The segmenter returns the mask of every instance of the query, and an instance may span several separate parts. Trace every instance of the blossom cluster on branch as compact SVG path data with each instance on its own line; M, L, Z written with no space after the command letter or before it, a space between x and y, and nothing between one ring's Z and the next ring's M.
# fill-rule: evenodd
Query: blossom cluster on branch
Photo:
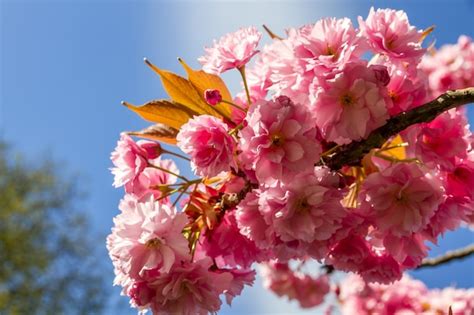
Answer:
M443 47L439 52L423 46L423 42L432 29L420 30L410 24L405 12L388 9L371 9L366 19L359 17L357 29L348 18L326 18L299 28L288 29L285 39L270 33L273 42L258 50L262 34L254 27L244 28L223 37L206 50L200 59L202 70L193 70L180 59L189 79L158 68L146 60L147 64L159 75L171 100L154 100L140 107L124 102L125 106L156 125L142 131L130 133L148 139L135 142L128 134L123 133L112 156L115 187L124 186L126 194L119 207L121 211L107 240L107 245L116 273L115 284L122 286L132 305L142 311L150 309L156 314L204 314L220 310L222 296L228 303L255 279L254 263L263 263L267 287L276 293L299 301L302 308L320 305L331 288L327 274L316 277L292 270L288 263L295 260L303 264L312 258L331 269L356 273L374 293L372 299L396 289L387 285L401 279L394 287L412 281L402 277L404 271L418 267L428 254L427 240L434 243L446 232L474 220L474 136L469 129L464 109L454 108L393 135L381 146L360 157L360 164L333 169L324 163L341 146L365 139L392 118L423 105L447 90L474 86L474 42L463 35L457 45ZM235 68L242 77L243 91L233 99L218 74ZM196 178L186 178L166 155L188 160ZM178 146L187 156L165 149L155 140ZM341 301L357 299L361 293L350 291Z

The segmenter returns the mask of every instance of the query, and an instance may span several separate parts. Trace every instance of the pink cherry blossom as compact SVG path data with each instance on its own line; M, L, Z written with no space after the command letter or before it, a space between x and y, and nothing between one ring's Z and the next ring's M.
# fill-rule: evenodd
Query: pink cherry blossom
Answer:
M323 302L325 297L330 292L329 279L328 275L322 275L315 277L297 272L292 271L287 264L272 262L263 265L261 269L264 280L264 286L279 296L285 296L291 300L297 300L302 308L310 308L319 305Z
M241 152L240 158L245 168L254 170L258 180L264 183L273 184L278 180L290 179L290 175L310 169L319 158L321 147L316 139L316 129L306 108L293 103L289 98L281 96L272 101L261 101L253 104L246 117L247 126L240 131L240 148Z
M462 110L453 109L442 114L431 122L420 127L415 148L415 155L430 167L435 167L438 165L443 170L452 171L456 162L456 158L463 159L467 157L468 141L468 136L470 133L468 129L467 118Z
M313 71L316 76L326 77L332 75L334 70L342 68L349 61L358 59L365 48L361 39L357 34L349 18L338 19L334 18L326 18L318 21L313 25L309 25L302 29L296 41L294 49L296 58L306 71Z
M472 207L472 200L465 196L449 196L438 208L434 215L425 229L423 233L431 242L436 243L438 237L448 231L453 231L459 227L463 221L465 222L469 220L469 216L474 214L474 207Z
M304 63L300 63L295 55L295 48L302 33L309 33L311 26L307 25L297 29L291 28L287 30L287 37L281 40L273 41L264 47L255 64L248 70L249 84L251 89L259 90L265 92L269 92L276 96L284 95L289 97L295 102L304 105L308 104L308 86L313 81L315 76L314 71L309 71L305 69Z
M375 282L384 284L388 284L398 280L402 277L402 270L400 265L392 256L385 254L380 255L372 255L367 257L363 262L363 264L360 268L359 273L366 282Z
M330 291L329 278L327 275L322 275L318 277L313 277L309 275L298 275L297 279L294 283L296 295L295 298L299 303L302 308L311 308L319 305L323 303L326 296Z
M178 147L184 152L191 156L191 166L193 170L197 175L211 177L215 176L224 171L229 171L236 166L233 155L234 153L234 141L228 133L229 129L227 125L217 118L209 115L196 116L181 127L177 137Z
M177 179L175 175L170 174L170 172L179 176L179 170L173 160L167 159L163 159L160 157L153 160L149 160L148 164L151 167L146 167L134 180L125 184L125 192L128 193L133 194L142 201L147 200L151 196L158 198L162 196L162 192L159 187L161 185L168 185L176 183ZM170 198L162 198L160 202L168 202ZM168 172L164 171L163 169L170 171ZM162 169L155 168L157 167Z
M446 189L447 193L457 197L467 197L474 201L474 161L467 159L456 164L453 171L448 173L447 178Z
M287 263L279 263L275 261L271 261L267 263L260 266L260 272L263 279L263 283L264 287L270 290L279 296L287 296L290 300L296 298L295 286L294 285L295 277L293 272L289 267Z
M457 44L453 45L444 45L437 51L432 54L425 54L420 65L422 70L426 72L429 76L429 85L432 91L433 97L452 89L459 89L474 86L474 43L470 37L463 35L459 37Z
M453 314L460 315L471 314L474 309L474 289L464 289L448 288L441 290L438 289L428 290L422 282L405 275L401 280L390 285L386 285L373 283L367 284L359 277L354 274L345 278L341 284L339 298L341 299L342 315L350 315L354 314L363 315L375 314L380 315L407 314L413 315L418 314L432 315L443 314L447 314L450 307L452 308Z
M226 290L230 288L233 277L231 273L227 272L215 272L211 270L212 260L208 258L192 262L185 262L175 266L167 273L162 273L150 283L150 287L156 292L149 306L156 315L178 314L189 315L205 315L216 312L220 309L222 303L219 297Z
M326 262L339 270L350 271L356 272L360 269L362 264L369 256L373 255L371 249L371 245L364 239L360 236L356 235L349 235L349 236L337 243L331 250L327 258L326 257Z
M225 293L226 301L228 305L231 305L232 301L236 296L240 295L245 285L252 286L255 280L256 273L254 270L244 269L232 269L225 271L232 274L233 278L228 288L226 288Z
M107 247L114 264L116 275L116 284L126 285L128 277L140 280L146 270L158 269L163 272L168 272L175 262L189 258L188 242L181 233L188 220L183 213L178 213L172 208L167 205L150 200L144 203L138 202L131 195L127 195L120 205L121 213L114 220L115 225L112 230L112 234L107 239Z
M416 65L420 60L425 51L421 46L422 32L417 30L414 26L410 25L408 18L405 12L401 10L397 11L390 9L377 9L376 12L372 6L365 22L360 16L358 19L361 32L368 40L371 48L376 53L387 55L391 60L398 61L405 61Z
M361 202L360 211L366 215L368 219L372 221L376 229L384 233L390 232L397 236L409 235L414 232L419 232L426 226L438 207L444 200L444 190L442 184L436 176L436 174L432 174L426 169L415 163L398 163L377 173L370 174L363 183L360 198Z
M343 191L336 187L324 185L324 177L334 176L326 170L322 177L317 176L313 173L301 174L293 178L291 182L287 184L268 188L262 191L259 204L262 212L266 221L271 223L277 235L285 242L297 240L309 243L316 240L323 241L330 239L331 237L339 227L343 217L345 216L345 211L340 202L343 196Z
M373 283L369 284L365 283L359 276L351 275L344 279L340 286L340 293L339 298L341 299L342 313L344 315L356 314L361 315L377 314L378 315L409 314L425 314L422 302L427 292L427 289L422 282L412 279L405 275L401 280L390 285L386 285Z
M260 251L252 241L241 234L237 225L234 211L227 211L218 226L211 230L208 230L202 235L199 246L200 246L199 250L204 252L207 257L213 258L216 262L217 266L222 268L226 267L230 267L234 268L238 266L245 268L250 267L254 261L258 260Z
M265 251L275 246L274 241L276 241L275 231L265 220L259 209L260 190L255 190L246 194L246 196L238 205L235 212L236 221L240 230L240 233L255 243L257 247Z
M152 159L157 157L157 149L160 148L155 142L142 140L137 143L135 143L131 137L124 133L122 133L115 149L110 156L114 166L111 170L115 177L113 187L120 187L134 180L148 165L147 159Z
M410 268L414 268L420 265L423 259L427 257L429 248L425 243L426 239L424 233L413 233L410 235L398 236L394 235L397 233L391 233L382 237L381 238L385 251L389 254L405 269Z
M246 28L242 28L233 33L230 33L220 38L219 41L214 41L213 47L205 48L206 54L198 59L203 66L203 70L209 73L218 74L234 68L240 68L246 65L253 56L258 53L257 47L261 38L261 33L254 27L250 27Z
M386 89L376 77L375 73L371 67L368 67L362 62L347 65L342 72L336 75L335 78L327 81L327 87L315 86L312 110L316 124L321 130L326 140L335 142L339 144L350 142L352 140L359 140L365 138L373 130L383 125L388 118L388 114L387 109L390 105ZM380 71L377 67L375 71Z
M390 68L390 81L387 87L389 96L392 100L392 104L389 110L390 115L393 116L423 104L428 101L428 88L423 74L419 72L415 75L411 74L404 68L393 64Z

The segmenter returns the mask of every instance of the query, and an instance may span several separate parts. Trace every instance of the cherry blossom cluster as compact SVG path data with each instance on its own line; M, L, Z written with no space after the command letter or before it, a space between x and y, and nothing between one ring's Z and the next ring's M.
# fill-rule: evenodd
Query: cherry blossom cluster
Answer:
M368 284L356 275L347 276L337 289L338 296L341 306L341 311L343 315L357 314L362 315L376 314L380 315L401 314L421 314L430 315L447 314L450 308L454 315L470 315L474 309L474 289L463 290L450 287L443 289L433 289L429 290L421 281L413 279L405 274L402 279L392 285L384 285L373 283Z
M436 244L438 237L474 219L474 140L463 109L451 109L428 123L413 125L364 157L360 166L346 166L336 171L320 162L339 146L363 139L394 116L423 104L447 89L474 86L474 42L463 35L457 45L443 47L439 52L422 47L428 33L411 25L404 11L371 9L366 19L359 17L357 27L349 19L326 18L299 28L288 29L285 38L276 38L258 50L262 35L253 27L243 28L216 41L199 60L205 72L216 74L236 68L241 75L244 89L232 102L225 101L218 89L207 89L203 96L210 108L225 102L233 109L232 117L225 118L204 114L195 116L181 127L176 137L177 145L188 157L166 150L157 142L145 140L135 141L123 133L112 156L115 187L124 186L126 194L119 207L121 211L107 240L107 246L115 268L115 284L123 287L123 294L130 297L132 306L144 311L150 309L156 314L205 314L219 311L223 296L229 303L255 278L254 263L264 263L266 287L277 293L299 301L303 308L319 305L330 290L329 279L325 274L315 277L292 271L287 262L313 259L337 270L357 273L373 299L406 300L387 284L402 279L396 286L416 286L417 300L457 298L458 291L429 291L420 284L402 276L405 270L418 267L428 254L427 240ZM359 290L346 293L344 286L341 294L345 307L356 303L362 314L380 313L367 308ZM181 174L172 160L163 158L167 154L188 159L196 177L190 180Z

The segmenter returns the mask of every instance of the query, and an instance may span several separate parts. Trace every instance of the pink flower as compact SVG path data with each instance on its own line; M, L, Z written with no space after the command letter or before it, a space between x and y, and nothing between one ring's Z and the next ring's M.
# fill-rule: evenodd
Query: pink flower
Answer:
M463 159L467 157L469 128L467 122L466 116L462 110L453 109L440 115L436 119L429 123L421 126L419 130L415 147L415 155L423 161L427 165L432 168L438 166L443 170L452 171L457 159Z
M182 126L177 136L178 147L184 152L191 156L191 166L194 172L200 176L213 177L224 171L229 171L236 166L233 155L234 153L234 141L228 133L229 129L227 125L215 117L207 115L196 116Z
M392 105L389 109L390 115L393 116L421 105L428 101L427 87L422 73L417 73L417 76L412 75L403 68L398 66L392 66L390 69L390 81L387 87L389 96L392 101Z
M269 249L274 245L271 241L275 239L275 232L265 220L259 209L259 204L260 190L255 190L246 194L246 197L240 202L236 209L235 216L241 234L254 242L261 249Z
M407 315L424 314L429 315L446 314L451 306L453 314L459 315L464 314L471 314L474 309L474 289L458 289L452 288L428 290L421 281L413 279L406 274L401 280L390 285L385 285L373 283L369 284L363 282L361 278L354 275L345 278L340 287L341 294L338 296L341 300L342 310L342 315L349 315L353 314L364 315L376 314L379 315L387 315L400 314Z
M404 269L408 268L412 269L420 265L423 259L428 256L429 247L425 243L426 239L423 233L412 233L411 235L401 236L396 236L394 232L383 237L383 244L387 253L391 255Z
M426 295L424 299L424 303L430 314L441 314L445 313L447 309L451 307L453 315L470 315L474 310L474 289L459 289L452 287L448 287L441 290L439 289L430 290Z
M323 303L326 295L330 292L329 277L326 275L321 275L317 278L307 275L299 275L294 283L296 295L295 298L299 303L302 308L311 308L319 305Z
M176 314L191 315L204 315L217 312L220 308L222 303L219 297L226 290L230 288L233 278L231 272L215 272L211 270L212 262L211 258L206 258L192 262L185 262L175 266L167 273L162 273L150 282L150 287L156 292L149 306L156 315Z
M431 242L436 243L439 235L443 235L447 231L453 231L459 227L463 221L469 221L469 216L474 214L474 207L472 207L472 200L466 197L460 196L449 196L445 202L441 204L431 219L429 225L425 228L424 234Z
M221 268L226 267L230 267L234 268L239 266L245 268L250 267L254 261L258 261L260 252L254 243L246 237L240 234L236 221L234 211L227 211L218 226L211 230L207 230L201 237L199 247L200 245L199 251L203 251L207 257L213 258L216 262L217 266Z
M473 161L467 159L463 161L456 164L452 172L448 172L447 178L446 189L447 193L457 197L467 197L474 201L474 161Z
M360 268L359 273L366 282L375 282L384 284L388 284L398 280L402 277L402 272L401 267L399 264L392 256L384 254L385 255L373 255L369 256L364 260L363 264Z
M292 300L297 300L302 308L310 308L319 305L323 302L325 297L330 292L329 279L327 275L323 275L315 277L292 271L287 264L272 261L262 266L262 275L264 279L264 286L279 296L285 296Z
M159 187L176 183L177 177L169 173L151 166L156 166L169 171L172 173L179 175L179 170L173 160L167 159L161 159L161 157L153 160L149 160L148 164L151 167L146 167L134 180L126 183L125 186L125 191L130 194L134 194L140 201L145 201L151 196L158 198L162 196L162 191ZM170 198L164 198L159 201L162 202L168 202Z
M261 101L253 104L246 117L247 126L240 131L241 138L240 140L241 160L245 168L254 170L257 178L261 183L274 184L276 180L290 179L295 173L311 169L321 153L321 147L316 138L316 131L308 111L302 106L294 104L289 98L281 96L272 101Z
M408 18L405 12L401 10L397 11L390 9L377 9L376 12L372 6L365 22L360 16L358 19L361 32L368 40L372 50L376 53L387 55L391 60L398 61L405 61L417 65L426 50L421 47L422 31L418 31L415 27L410 25Z
M319 253L325 254L323 248L326 248L326 254L329 246L329 240L341 225L341 222L347 211L342 207L341 202L343 195L343 191L333 186L325 185L325 177L335 176L326 170L325 174L319 177L313 173L297 175L290 183L273 187L269 187L263 190L260 196L259 206L266 222L272 226L276 234L282 241L287 242L299 241L309 244L314 241L318 242ZM320 259L323 257L315 257Z
M333 247L330 252L326 260L326 263L331 265L340 270L357 272L366 258L372 255L371 246L366 240L361 237L357 235L349 235L348 237L342 240Z
M336 75L334 79L328 80L326 89L320 86L314 87L315 91L314 98L312 105L312 111L315 118L316 124L321 130L325 139L340 144L362 139L368 136L371 131L383 125L388 118L387 109L390 105L386 90L382 83L377 79L372 67L367 67L363 62L347 65L342 72ZM381 69L376 68L377 72Z
M112 172L115 177L113 185L116 187L122 186L134 180L148 165L147 160L155 158L161 153L160 145L154 142L142 140L137 143L135 143L131 137L124 133L122 133L115 149L111 155L111 159L115 167L111 169Z
M236 296L240 295L245 285L252 286L255 280L256 271L252 270L244 269L231 269L227 271L232 274L233 278L230 284L229 288L226 289L225 292L226 301L228 305L231 305L232 301Z
M150 200L144 203L137 202L132 196L126 195L118 207L123 211L114 220L115 225L107 239L107 247L114 264L116 275L116 284L127 285L127 277L140 280L145 271L157 269L162 272L168 272L176 261L189 259L188 242L181 233L187 222L187 218L184 213L178 213L167 205Z
M222 96L219 90L215 89L206 89L204 93L204 97L207 103L214 106L221 102L222 100Z
M334 70L342 67L351 60L355 60L363 53L364 47L363 43L353 27L350 19L346 18L339 19L333 18L326 18L318 21L313 25L309 25L302 29L297 38L294 49L296 60L304 67L305 71L314 71L314 75L324 77L331 75Z
M428 74L429 78L429 85L432 91L434 97L451 89L459 89L474 86L474 43L470 37L461 34L456 45L445 45L433 54L425 54L420 65L422 70Z
M363 183L361 192L359 196L362 203L359 210L370 220L372 221L375 227L383 233L391 232L394 236L401 236L410 235L414 232L420 232L428 224L430 219L438 207L444 200L444 190L441 183L437 177L415 163L398 163L386 168L380 172L370 174Z
M263 284L265 288L270 290L279 296L287 296L290 300L295 298L296 296L295 288L294 284L295 278L294 274L289 267L287 263L279 263L275 261L271 261L261 265L261 274L263 278Z
M421 281L415 280L406 275L399 281L389 285L373 283L365 283L358 275L350 275L344 279L340 286L340 296L342 309L341 310L343 315L350 315L352 314L365 315L375 314L380 315L392 315L396 314L405 315L425 314L424 301L428 290Z
M258 53L257 47L262 35L255 27L250 27L246 28L242 28L235 32L227 34L214 43L213 47L205 48L206 55L199 58L199 62L203 65L203 70L209 73L218 74L234 68L241 68L246 65L253 56Z

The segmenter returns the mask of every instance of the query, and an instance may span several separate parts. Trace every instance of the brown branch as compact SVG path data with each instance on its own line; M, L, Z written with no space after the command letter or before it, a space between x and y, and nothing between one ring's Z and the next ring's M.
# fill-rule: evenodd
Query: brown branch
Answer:
M468 246L457 250L449 251L442 255L434 258L425 258L421 264L415 269L417 270L428 267L432 267L444 264L454 260L462 259L474 254L474 243Z
M386 124L373 131L366 139L350 143L339 147L331 154L323 158L319 165L326 165L333 170L338 170L345 165L354 166L360 165L362 158L374 148L380 148L390 137L399 133L408 127L417 123L430 122L440 114L450 109L470 103L474 103L474 87L470 87L465 89L448 91L435 99L421 106L400 114L389 119Z

